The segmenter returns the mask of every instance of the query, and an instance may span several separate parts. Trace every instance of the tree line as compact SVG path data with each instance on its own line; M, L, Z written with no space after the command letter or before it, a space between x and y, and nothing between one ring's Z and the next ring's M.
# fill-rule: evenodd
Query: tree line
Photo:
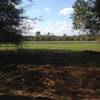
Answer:
M64 34L61 36L53 35L53 33L50 33L50 32L45 35L42 35L41 32L39 32L39 31L35 33L35 36L24 36L24 41L100 41L100 35L96 35L86 34L81 35L83 34L79 35L76 35L68 36L65 34Z

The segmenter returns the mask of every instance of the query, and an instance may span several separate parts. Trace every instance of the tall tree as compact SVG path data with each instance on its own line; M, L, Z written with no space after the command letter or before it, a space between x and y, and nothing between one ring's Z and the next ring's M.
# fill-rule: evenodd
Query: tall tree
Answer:
M96 13L96 19L97 17L96 24L97 30L100 31L100 0L96 0L95 3L95 8L94 6Z
M1 42L6 43L13 43L17 45L18 47L18 45L21 41L22 39L21 30L19 29L21 20L22 18L22 14L23 10L17 6L21 3L21 0L0 0L0 44Z
M38 41L40 40L41 32L39 31L38 30L35 34L35 40Z
M100 29L100 12L99 14L100 10L99 5L99 0L86 0L88 1L84 0L77 0L74 4L73 9L74 7L74 12L72 16L73 20L73 23L74 27L72 28L76 29L87 30L88 31L93 35L99 33Z

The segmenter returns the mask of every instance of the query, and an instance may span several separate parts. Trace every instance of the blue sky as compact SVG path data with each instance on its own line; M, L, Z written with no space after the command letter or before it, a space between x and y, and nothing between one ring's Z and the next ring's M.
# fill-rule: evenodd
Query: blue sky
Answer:
M43 19L41 22L37 22L34 26L34 23L32 22L30 22L30 25L35 27L34 28L34 29L30 31L33 35L35 33L33 32L40 31L42 32L42 34L46 34L47 32L51 32L56 35L61 35L65 34L69 35L73 34L71 30L72 30L72 19L70 18L73 11L72 5L74 4L75 0L34 0L34 4L32 3L30 4L27 0L23 0L24 4L27 5L27 9L25 14L30 17L32 18L42 16L42 20Z

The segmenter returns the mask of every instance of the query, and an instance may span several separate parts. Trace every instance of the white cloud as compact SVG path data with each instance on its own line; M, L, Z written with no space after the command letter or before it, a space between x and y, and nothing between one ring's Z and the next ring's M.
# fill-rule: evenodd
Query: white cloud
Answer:
M56 34L61 35L65 34L70 35L72 29L72 25L70 21L70 23L66 21L57 21L55 24L54 29Z
M33 35L33 32L37 25L39 26L38 23L39 25L39 21L37 20L33 20L35 21L28 19L24 19L23 22L19 23L22 25L20 27L23 31L23 35Z
M30 26L34 27L31 31L30 29L28 33L31 33L29 34L25 34L28 35L34 35L36 31L40 31L42 35L43 34L47 34L49 32L54 34L55 35L60 35L60 36L64 34L69 35L78 34L78 32L76 31L72 31L72 23L70 22L64 21L58 20L60 21L54 21L56 22L50 21L48 21L48 22L44 24L44 22L39 22L35 23L35 24L30 21L29 20Z
M65 21L58 21L54 22L48 21L48 22L44 27L44 24L43 23L37 24L35 28L34 27L34 32L37 31L41 31L42 35L43 34L50 32L54 34L55 35L63 35L64 34L71 35L72 25L72 24Z
M46 7L44 11L46 12L50 12L51 10L51 8L47 7L47 9Z
M59 15L63 15L64 16L72 14L73 10L73 8L64 8L60 10Z
M47 21L47 23L48 25L52 23L51 21Z

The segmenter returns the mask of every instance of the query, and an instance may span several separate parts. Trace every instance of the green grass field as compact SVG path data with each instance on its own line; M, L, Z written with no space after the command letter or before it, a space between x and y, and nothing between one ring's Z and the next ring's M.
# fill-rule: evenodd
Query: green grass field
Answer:
M82 42L78 41L25 41L24 43L23 41L22 47L23 45L23 49L29 49L38 50L36 49L41 50L64 50L79 51L89 50L96 51L100 51L100 43L93 41L80 41ZM7 45L1 44L0 46L0 50L10 50L8 49L12 50L16 50L16 47L13 45L9 44Z

